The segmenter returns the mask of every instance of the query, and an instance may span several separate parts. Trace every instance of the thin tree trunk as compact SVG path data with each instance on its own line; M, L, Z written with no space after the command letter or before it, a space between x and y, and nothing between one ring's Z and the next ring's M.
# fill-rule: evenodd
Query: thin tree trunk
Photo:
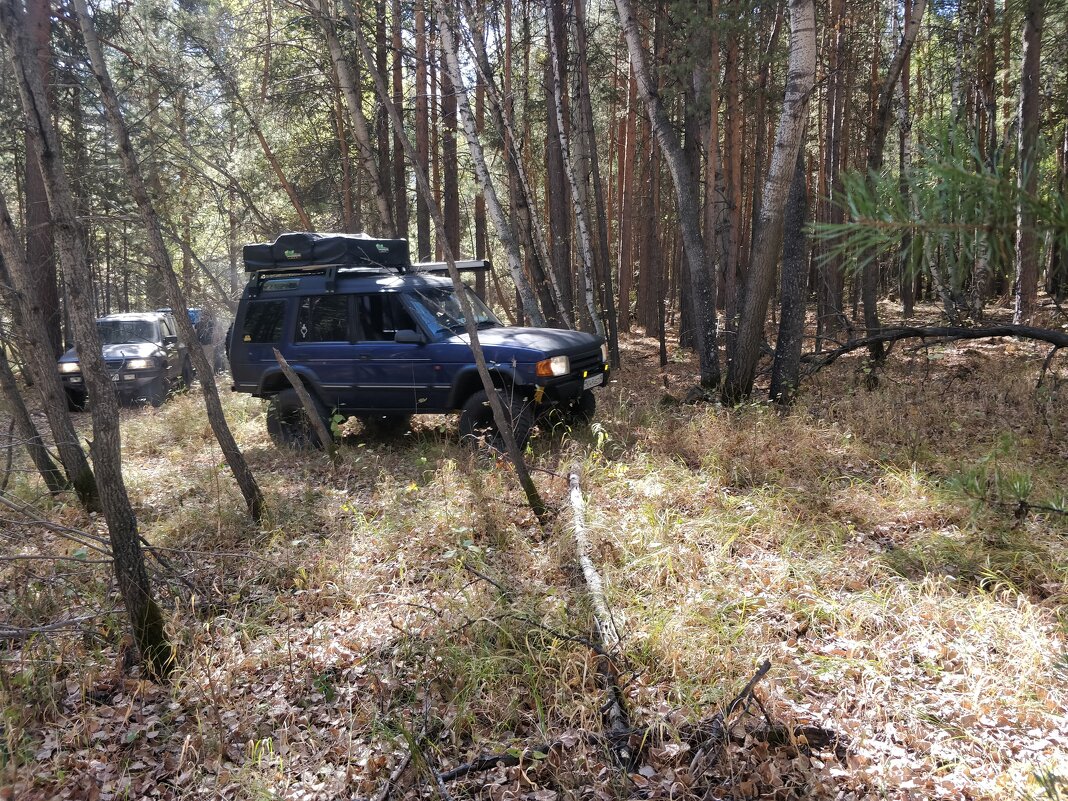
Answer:
M565 175L566 170L560 140L561 133L557 115L551 112L555 104L553 88L554 78L554 69L551 57L546 59L544 77L545 101L547 113L547 133L544 147L545 157L546 201L548 208L548 229L551 258L550 267L561 295L561 301L569 316L577 323L574 293L574 274L571 269L572 235L568 205L569 183ZM546 12L547 20L553 19L546 32L547 48L551 53L554 47L565 53L562 38L563 0L550 0Z
M900 83L899 134L899 190L903 205L911 206L909 174L911 168L912 134L912 119L910 105L910 64L906 62L901 74ZM914 284L912 278L912 237L910 231L902 239L898 260L899 270L899 286L901 295L903 315L905 319L911 318L914 310ZM908 25L911 12L911 0L904 0L903 17L904 25Z
M717 321L705 245L701 232L701 220L698 190L691 178L677 135L668 120L659 96L654 92L645 60L644 47L630 0L614 0L624 31L639 93L646 107L652 129L667 160L674 184L690 282L690 291L694 306L695 335L700 366L700 379L703 386L712 387L718 386L720 378L716 337Z
M549 13L549 27L550 59L552 66L552 89L559 142L560 153L565 175L570 186L573 209L578 231L584 278L584 294L587 314L595 332L600 336L604 336L604 327L597 308L594 291L598 271L588 212L573 161L564 104L564 67L560 60L563 56L557 44L563 37L563 31L558 28L561 21L556 13Z
M476 63L487 91L497 124L502 133L508 152L506 161L516 184L515 206L519 215L523 217L523 228L533 252L532 265L534 287L540 298L545 318L550 322L561 322L568 327L574 327L573 317L564 302L561 288L552 269L546 235L535 209L534 196L519 144L523 140L516 136L509 106L499 92L493 79L485 44L480 36L474 34L469 41L473 49ZM477 18L470 0L464 0L465 15L471 24Z
M634 273L633 223L635 186L634 171L636 162L637 110L637 85L633 75L633 68L628 62L628 97L624 125L624 141L621 147L621 163L619 169L619 207L618 262L617 269L619 278L618 329L623 332L630 332L631 298Z
M425 8L426 0L414 0L415 12L416 75L415 80L415 130L418 167L427 173L429 169L429 141L430 137L428 103L428 81L427 62L428 58ZM430 212L425 199L421 193L417 193L416 200L416 249L418 260L427 262L431 257Z
M86 236L77 218L69 181L59 157L58 135L47 112L44 87L31 59L26 58L25 33L14 6L0 3L0 26L12 57L27 127L33 136L46 186L55 232L57 250L66 280L70 299L69 309L83 375L90 393L93 424L92 455L100 498L108 528L117 583L133 628L134 639L150 673L163 680L172 668L174 651L165 632L162 614L152 595L134 515L122 476L118 402L104 359L91 304L91 274L86 258Z
M1014 288L1014 323L1019 324L1030 322L1037 299L1039 248L1035 231L1036 217L1029 199L1036 195L1038 186L1038 139L1041 107L1040 57L1044 12L1044 0L1027 0L1022 40L1023 52L1020 83L1018 169L1018 186L1021 197L1017 210L1016 261Z
M44 444L28 410L11 367L4 347L0 345L0 391L5 399L16 432L50 494L57 495L71 488L60 467L56 465ZM0 265L0 279L6 284L9 280ZM6 332L0 327L0 340L7 340Z
M32 156L32 137L26 132L25 189L25 221L26 257L32 278L31 290L34 297L34 303L44 317L44 323L49 337L47 341L55 359L62 354L61 318L55 254L53 248L50 216L45 188L37 159ZM27 30L40 73L47 90L51 71L51 0L27 0L25 16Z
M393 205L395 221L395 236L408 239L409 215L407 189L403 150L399 138L395 135L393 141ZM403 105L403 82L402 59L403 49L401 21L401 0L393 0L391 8L392 78L393 103L400 109Z
M815 18L813 0L790 0L790 46L786 91L767 179L764 188L760 218L753 223L758 230L747 276L733 359L729 361L723 395L724 403L735 404L751 394L762 343L768 303L774 281L783 232L783 212L802 141L815 74Z
M808 272L808 242L805 227L808 211L808 195L806 186L804 152L800 149L785 211L782 270L781 275L781 311L771 377L770 400L785 407L791 404L799 384L799 375L805 317L805 295Z
M596 241L598 248L597 264L600 270L596 277L599 285L603 316L606 322L607 334L611 362L615 366L619 366L618 334L616 327L616 315L609 247L609 231L610 225L605 202L605 194L602 182L589 79L585 2L579 2L574 5L576 16L576 56L578 68L578 90L584 137L588 144L596 211ZM611 174L608 184L611 186Z
M148 245L155 269L159 271L182 338L186 342L193 367L199 377L209 423L243 496L251 518L258 523L262 522L265 510L263 496L226 422L214 377L214 371L203 349L198 345L199 339L189 316L185 299L173 268L156 211L152 204L104 58L102 49L88 12L86 0L75 0L75 8L95 79L99 85L106 118L116 142L128 186L136 204L148 238Z
M460 117L474 165L476 175L487 203L498 237L505 248L509 269L520 295L521 301L535 325L544 325L544 321L522 269L522 256L513 231L490 178L482 148L476 132L467 94L460 71L452 24L445 16L444 10L439 9L438 14L441 43L446 62L456 92Z
M914 0L910 15L905 21L902 38L888 68L879 90L867 155L867 180L870 187L883 165L885 144L891 120L892 102L896 87L917 36L926 6L926 0ZM864 252L858 259L863 266L861 290L865 326L868 336L875 335L880 326L877 304L878 296L879 270L878 260L873 252ZM871 359L881 361L884 354L883 342L873 342L870 351Z
M101 511L100 499L93 474L67 410L65 393L56 366L55 358L46 344L49 340L43 316L32 301L31 274L4 198L0 192L0 253L9 273L9 279L1 282L6 286L11 286L12 290L6 294L13 310L13 316L17 323L23 361L41 401L41 407L46 417L69 484L73 487L83 507L89 511Z
M382 228L395 235L396 227L390 206L387 190L381 179L381 172L371 140L367 119L363 111L362 99L358 81L338 38L335 28L327 13L326 0L308 0L306 7L316 18L322 30L348 107L362 167L370 182Z
M441 242L450 277L457 291L456 296L463 309L466 331L482 384L489 400L494 419L529 505L540 521L545 521L547 510L532 480L507 420L507 415L500 397L496 391L479 340L475 317L464 289L455 258L445 234L445 222L437 204L433 202L433 191L426 174L419 168L413 170L418 190L423 193L431 210L431 216ZM380 101L386 109L395 131L399 133L406 155L412 164L417 164L417 155L406 134L399 112L393 105L383 76L374 73L374 84ZM362 32L357 25L354 31L360 51L366 63L370 63L372 55ZM351 0L341 0L350 18L356 16Z

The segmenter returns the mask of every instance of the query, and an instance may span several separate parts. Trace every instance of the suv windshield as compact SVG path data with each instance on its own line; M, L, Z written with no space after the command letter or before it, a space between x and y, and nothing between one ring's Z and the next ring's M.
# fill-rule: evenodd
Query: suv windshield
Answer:
M407 296L411 304L414 314L434 336L444 332L459 333L465 331L465 320L463 310L459 300L450 286L417 290ZM467 298L472 307L477 329L497 327L502 325L492 312L476 294L465 287Z
M159 342L158 328L155 322L148 320L97 320L97 326L102 345L112 345L136 342Z

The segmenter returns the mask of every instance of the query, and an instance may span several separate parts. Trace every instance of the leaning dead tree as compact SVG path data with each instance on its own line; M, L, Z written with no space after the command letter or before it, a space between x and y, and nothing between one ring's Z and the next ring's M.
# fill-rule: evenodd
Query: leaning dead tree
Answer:
M399 111L393 101L383 75L371 68L375 89L411 165L418 189L430 211L432 220L440 240L449 275L464 313L465 328L481 382L507 455L512 464L530 507L540 521L545 522L548 512L529 473L511 427L511 416L505 409L502 393L498 390L490 373L479 339L475 317L456 263L456 256L448 240L444 219L425 171L421 166L418 155L407 134ZM374 58L360 25L352 0L343 0L343 7L354 32L361 56L368 65L374 64Z
M116 141L128 186L138 208L147 236L154 267L161 277L182 338L189 346L189 354L200 381L208 420L225 459L244 498L250 517L259 524L265 513L263 495L227 424L214 378L214 371L203 349L197 346L198 338L188 311L184 296L173 268L158 216L149 194L119 103L88 8L86 0L75 0L75 9L94 75L99 86L108 124Z

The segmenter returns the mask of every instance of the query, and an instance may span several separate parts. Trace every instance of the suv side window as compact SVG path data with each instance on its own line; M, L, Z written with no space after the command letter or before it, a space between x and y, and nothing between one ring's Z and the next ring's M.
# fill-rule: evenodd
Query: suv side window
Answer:
M348 326L349 313L348 308L349 295L325 295L300 298L294 342L345 342L349 341Z
M175 332L171 322L171 318L167 316L162 317L160 322L161 336L165 338L175 336Z
M403 306L398 293L355 295L356 307L356 317L359 323L358 340L363 341L393 341L397 330L415 329L416 325L408 312Z
M249 343L275 343L280 341L281 337L286 306L286 300L272 300L268 301L255 301L250 303L247 308L243 324L242 341Z

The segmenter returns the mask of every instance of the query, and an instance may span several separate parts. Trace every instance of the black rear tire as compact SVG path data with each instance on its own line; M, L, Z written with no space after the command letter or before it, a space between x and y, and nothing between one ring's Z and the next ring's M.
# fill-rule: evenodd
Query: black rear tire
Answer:
M277 446L299 449L317 448L322 449L325 445L320 440L295 389L289 388L280 392L272 398L267 410L266 423L269 436ZM312 398L317 414L329 431L329 418L323 404L312 393Z
M483 390L478 390L466 401L462 408L459 426L461 441L467 444L479 444L484 443L493 449L501 452L505 449L503 440L497 427L487 393ZM511 391L496 390L502 402L518 447L522 449L529 438L534 420L532 405L527 399Z
M183 363L182 369L180 374L178 390L183 391L187 391L190 389L194 376L194 372L190 362L187 358Z

